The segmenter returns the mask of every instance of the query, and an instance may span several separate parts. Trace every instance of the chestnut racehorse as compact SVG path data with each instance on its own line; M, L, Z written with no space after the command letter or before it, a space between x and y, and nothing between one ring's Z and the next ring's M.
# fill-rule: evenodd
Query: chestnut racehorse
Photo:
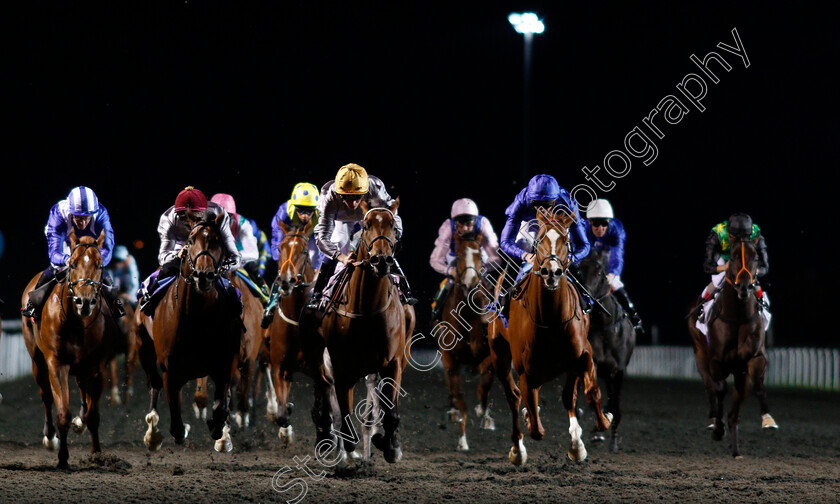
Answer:
M607 275L607 261L609 256L598 251L592 251L580 264L583 283L600 305L590 315L590 327L588 338L593 350L593 358L597 367L597 375L606 381L608 398L607 409L613 416L611 423L611 432L609 449L616 453L619 449L617 430L622 417L621 404L621 396L626 369L635 347L636 333L632 323L615 297L612 292ZM605 441L603 433L595 433L592 441Z
M731 374L734 378L733 402L727 420L733 457L739 457L738 428L740 417L740 408L747 393L747 376L751 378L759 401L763 428L773 429L778 427L769 412L764 381L767 365L765 351L765 332L761 306L756 295L757 280L756 276L759 260L754 242L748 239L733 239L731 255L725 274L725 281L713 305L708 324L708 340L696 327L696 316L689 316L689 330L694 340L697 365L705 384L710 407L710 419L712 426L712 438L717 441L723 438L725 431L723 420L723 402L728 389L726 378Z
M79 416L72 420L72 426L77 433L82 433L86 425L90 432L92 443L91 453L101 452L98 428L100 422L99 401L107 379L106 364L114 356L121 334L110 308L102 293L102 258L100 252L105 240L104 230L96 241L91 237L77 238L72 229L69 235L71 249L66 278L54 286L43 308L40 323L24 317L22 327L26 345L33 362L33 372L45 407L44 446L51 451L58 447L58 468L67 468L69 456L67 434L71 424L68 379L69 375L74 375L80 390L82 404ZM33 289L39 277L37 274L28 284L21 299L22 306L26 306L29 292ZM58 435L52 417L52 404L56 404Z
M141 363L148 377L150 389L150 410L146 417L148 428L143 441L151 451L159 449L162 439L158 425L157 402L161 387L165 384L171 419L170 432L178 445L183 443L190 429L181 419L181 389L187 381L209 376L215 384L213 415L207 422L216 451L232 451L228 418L230 399L230 384L234 367L238 362L243 327L234 300L228 299L215 285L226 272L222 270L226 259L220 228L224 213L216 219L198 223L191 229L179 276L170 286L151 317L140 315L141 324L138 330ZM163 372L163 380L158 373L158 365Z
M279 427L278 436L285 445L294 441L294 431L289 419L295 405L289 401L293 372L300 370L316 381L321 380L321 370L314 365L320 360L317 356L323 352L323 342L307 341L313 338L321 338L316 334L302 334L300 330L300 315L311 293L310 286L314 278L315 272L309 259L309 242L313 221L308 222L303 229L287 226L281 220L279 224L284 235L279 245L278 273L274 282L279 291L279 297L273 318L265 333L268 344L271 371L268 377L269 391L273 396L269 398L269 415ZM313 418L317 418L317 412L313 411Z
M408 361L404 358L407 335L413 330L415 319L413 307L401 304L398 289L390 277L397 243L395 213L400 203L398 198L390 207L384 208L362 201L360 207L365 213L362 223L361 238L347 283L339 301L324 314L321 327L332 363L332 373L341 416L341 436L345 451L352 454L359 439L350 419L354 385L362 378L367 376L369 402L375 374L379 373L381 380L376 388L384 406L382 420L383 431L373 434L371 442L384 453L385 460L390 463L398 462L402 456L398 435L399 418L398 409L399 397L407 393L401 389L402 373ZM325 432L329 428L322 415L319 419L319 432ZM377 405L367 402L367 412L372 411Z
M596 416L596 430L603 431L610 427L610 419L602 413L600 391L598 387L592 349L588 340L589 316L582 311L578 293L566 273L570 260L568 231L574 217L562 212L555 215L540 209L537 218L540 228L534 244L535 261L534 266L521 287L521 292L511 299L509 326L505 329L500 316L494 319L489 326L489 337L493 364L505 391L513 420L512 443L509 458L514 465L524 464L527 458L519 421L520 389L524 391L524 395L529 433L533 439L540 440L545 436L539 417L538 398L540 386L566 372L566 379L562 399L570 421L571 446L567 454L571 460L580 461L586 459L586 451L581 436L582 430L576 417L576 400L579 381L583 380L586 397ZM515 384L511 371L511 363L519 378L519 387ZM504 279L500 278L497 288L501 288Z
M482 272L483 266L480 241L463 239L458 233L454 233L456 263L453 289L443 307L441 321L445 330L457 335L453 344L441 344L442 359L449 392L450 409L448 413L451 420L459 423L459 437L457 449L461 451L469 451L466 435L466 428L468 416L466 403L460 385L460 369L462 365L475 366L481 375L478 387L479 404L475 408L477 414L481 419L481 428L495 431L495 424L488 407L489 390L493 380L493 370L487 338L487 330L489 322L488 312L480 312L474 307L485 307L489 302L489 297L484 294L492 288L478 288L483 282ZM463 321L469 326L469 332L463 325Z

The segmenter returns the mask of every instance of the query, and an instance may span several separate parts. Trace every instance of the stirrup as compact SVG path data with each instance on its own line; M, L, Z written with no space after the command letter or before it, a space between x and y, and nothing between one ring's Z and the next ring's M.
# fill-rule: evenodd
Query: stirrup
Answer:
M126 315L126 312L124 308L123 303L121 299L117 298L113 304L113 311L116 318L120 318Z
M27 305L21 311L22 316L33 319L37 321L39 318L36 313L36 307L31 301L27 301Z
M412 296L408 294L400 293L400 299L402 304L408 304L413 306L414 305L418 302L418 300Z

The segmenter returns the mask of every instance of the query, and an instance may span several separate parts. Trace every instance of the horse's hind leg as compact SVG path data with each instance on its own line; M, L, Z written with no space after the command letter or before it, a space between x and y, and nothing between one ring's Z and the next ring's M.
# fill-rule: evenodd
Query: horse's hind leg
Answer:
M587 456L585 446L581 437L582 433L582 429L577 419L577 414L576 407L579 377L573 370L569 370L566 375L566 383L563 389L562 396L562 400L564 407L568 413L570 424L569 431L571 438L571 443L567 455L570 460L579 462L585 460Z
M230 367L222 368L229 371L223 371L217 374L211 375L214 383L214 399L212 420L207 421L208 427L210 427L211 437L215 440L214 447L215 451L220 452L230 452L233 448L232 441L230 435L229 417L230 405Z
M76 381L80 394L80 400L81 404L78 416L74 417L71 423L73 429L76 434L80 434L83 433L86 427L85 420L88 411L87 388L86 377L77 376Z
M513 378L511 368L511 352L509 344L500 335L493 339L491 347L491 356L496 373L502 385L510 409L512 421L512 430L511 435L512 447L509 453L509 460L515 465L523 465L527 460L527 452L522 437L519 410L521 400L520 391Z
M747 378L746 369L737 371L734 376L734 383L733 402L728 417L728 427L730 432L732 455L737 458L741 456L739 448L739 433L740 411L741 406L747 394Z
M385 414L383 420L384 434L374 434L372 441L376 447L383 451L386 462L393 463L400 461L402 457L402 452L398 435L400 419L398 408L400 396L406 394L401 388L402 368L400 359L394 359L382 372L382 379L377 387L381 398L381 404ZM384 389L387 385L390 390L390 394L386 394Z
M753 391L759 401L762 424L762 429L778 429L778 425L770 414L765 383L765 376L767 364L766 359L762 354L750 360L748 367L750 376L753 384Z
M45 410L45 421L43 431L44 436L43 441L45 448L51 451L59 447L59 440L56 436L56 431L52 416L52 408L54 401L53 394L50 382L50 375L48 367L43 355L39 349L35 349L32 367L33 372Z
M171 369L167 369L164 373L164 378L165 386L170 413L170 433L173 437L176 444L183 444L190 431L190 425L183 423L181 409L181 390L185 382L180 376L173 374Z
M478 395L480 403L476 409L477 415L481 417L481 429L495 431L495 420L491 417L488 403L489 401L489 392L493 382L494 373L491 360L488 355L479 366L480 379L478 387Z
M193 409L196 419L207 420L207 410L209 402L209 398L207 390L207 376L196 379L196 389L194 396Z
M158 450L162 442L162 436L159 426L160 417L157 411L157 407L160 391L163 386L163 382L157 367L157 358L153 342L145 325L141 323L137 329L137 336L136 341L138 358L147 378L147 385L150 397L149 410L145 417L148 427L144 435L144 444L150 452Z
M586 397L588 403L595 414L596 428L597 431L603 431L609 428L611 423L612 414L605 415L602 410L601 395L600 389L597 383L596 369L591 355L583 352L578 363L578 369L582 368L582 375Z
M459 437L457 451L469 451L466 435L467 413L467 406L461 389L460 378L460 366L449 352L443 353L443 359L449 391L450 408L447 413L450 421L459 424Z
M520 390L525 391L524 396L524 400L526 407L528 418L527 426L532 439L541 440L545 437L545 432L539 417L539 391L540 387L530 383L527 374L523 373L520 377Z
M712 440L719 441L723 438L725 431L725 426L723 420L723 409L724 399L728 389L728 386L724 378L723 380L713 382L714 389L716 394L716 406L714 428L712 431Z
M623 384L624 374L624 370L616 370L613 374L607 377L608 391L608 410L613 416L611 422L611 433L609 449L613 452L619 452L617 429L621 420L622 416L620 401Z
M110 394L109 403L112 405L118 405L122 402L119 389L119 380L117 356L110 360L108 365L110 373L111 390Z
M240 378L237 389L237 409L234 418L238 428L249 427L250 421L250 409L253 402L252 395L254 387L254 379L256 372L256 364L254 360L246 358L243 362L240 372Z
M84 422L90 432L92 444L91 453L96 453L101 452L99 433L100 419L99 404L101 396L107 380L104 365L97 373L89 377L83 382L86 409L86 413L84 418Z
M59 364L56 359L52 359L49 365L49 378L57 411L57 424L60 443L58 457L58 467L63 469L68 467L69 452L67 442L67 435L70 425L69 386L68 387L69 370L69 366Z

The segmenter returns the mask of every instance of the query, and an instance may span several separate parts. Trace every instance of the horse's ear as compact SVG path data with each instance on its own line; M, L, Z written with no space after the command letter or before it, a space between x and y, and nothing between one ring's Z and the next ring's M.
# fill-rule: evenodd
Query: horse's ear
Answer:
M101 249L103 246L105 242L105 230L103 229L100 233L99 237L97 239L97 247Z
M224 220L225 215L230 215L223 211L223 212L218 213L220 214L215 218L215 224L221 227ZM233 219L232 215L230 218Z
M752 245L757 245L760 239L760 236L756 236L755 238L751 239L751 242L754 244Z
M74 229L71 225L68 235L68 239L70 242L70 247L71 249L75 247L78 243L78 239L75 232L75 227Z
M389 208L391 212L396 212L399 207L400 202L399 195L394 201Z
M284 235L287 234L288 234L288 227L285 223L284 221L278 219L278 225Z
M313 227L315 223L314 219L310 219L306 224L304 227L303 232L304 235L309 235L309 234Z
M359 206L364 213L367 213L370 209L370 207L367 201L363 199L360 202Z

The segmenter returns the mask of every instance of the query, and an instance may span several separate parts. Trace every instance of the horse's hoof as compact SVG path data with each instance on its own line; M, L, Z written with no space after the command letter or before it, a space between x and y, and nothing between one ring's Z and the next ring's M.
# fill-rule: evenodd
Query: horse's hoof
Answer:
M493 418L489 416L485 416L482 418L481 429L486 430L495 431L496 428L495 423Z
M465 452L469 451L469 447L467 441L466 435L462 435L459 437L457 451L461 452Z
M200 412L202 421L207 419L208 412L208 408L207 407L203 407Z
M232 451L233 447L229 432L231 431L228 425L224 425L223 430L222 437L214 442L214 447L215 451L227 453Z
M148 429L144 436L144 443L149 451L156 451L160 448L163 438L158 426L159 420L159 415L154 409L146 415L145 420L148 425Z
M294 439L294 432L292 426L288 425L287 427L280 427L278 432L278 436L280 440L283 445L288 445L293 443Z
M614 417L613 413L607 412L604 415L607 421L605 425L604 430L608 429L611 425Z
M775 421L772 416L768 413L761 416L762 423L761 424L762 429L770 429L774 430L779 428L778 424Z
M448 421L452 423L459 423L462 421L462 417L460 412L458 409L454 408L450 408L447 412Z
M191 429L191 428L190 424L186 423L184 425L184 438L182 439L186 440Z
M612 439L611 437L609 449L612 453L618 453L619 451L619 445L618 440L616 437L613 437Z
M597 443L601 443L606 441L606 437L603 433L599 432L597 432L592 434L590 438L590 442Z
M575 462L580 462L584 461L587 457L587 452L583 443L579 441L577 444L573 444L568 451L567 455L569 459Z
M733 454L733 458L736 460L740 460L744 458L742 455L738 454Z
M721 430L714 429L711 434L713 440L716 441L721 441L723 438L725 433L724 429L719 429Z
M524 443L521 438L518 442L518 446L512 447L509 453L509 459L513 465L520 466L525 464L527 460L527 451L525 447Z
M111 393L111 404L116 405L120 405L122 404L122 400L119 393L119 389L117 387L113 387Z
M350 451L349 456L350 458L357 461L363 459L363 455L357 452L359 451L355 450L351 452Z
M48 436L44 436L43 440L43 444L46 449L50 451L54 451L60 447L60 440L56 435L51 438L46 437Z
M475 412L478 417L480 417L484 415L484 410L481 405L482 404L477 404L474 409Z
M710 422L706 427L705 429L708 430L712 430L715 428L715 424L716 420L713 418L712 418L708 421Z
M59 469L65 470L69 468L68 461L66 460L59 460L57 467Z
M241 429L243 424L243 417L241 413L237 411L238 412L234 413L233 418L237 426L237 427Z
M197 404L193 403L193 411L196 419L200 419L201 417L201 411Z
M402 450L398 445L397 447L384 451L384 457L387 463L395 463L399 462L402 458Z
M84 432L86 427L84 423L81 418L77 416L72 421L72 425L73 429L76 434L80 434Z

